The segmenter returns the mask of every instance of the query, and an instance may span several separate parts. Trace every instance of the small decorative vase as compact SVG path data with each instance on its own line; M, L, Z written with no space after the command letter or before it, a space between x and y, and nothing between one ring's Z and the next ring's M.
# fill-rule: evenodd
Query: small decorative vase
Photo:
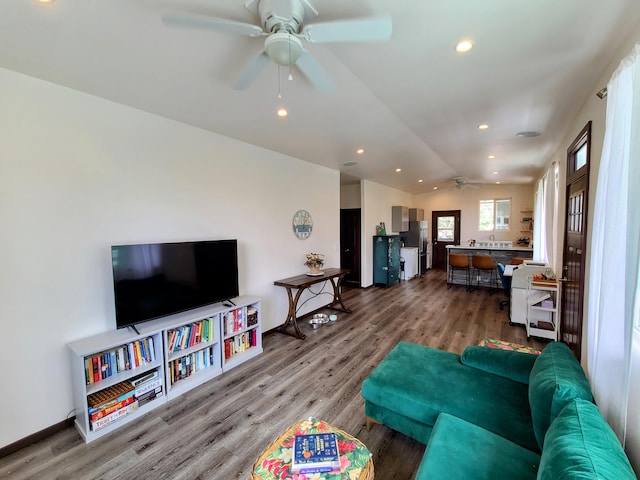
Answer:
M312 274L319 274L320 272L320 267L316 266L313 266L309 267L309 273Z

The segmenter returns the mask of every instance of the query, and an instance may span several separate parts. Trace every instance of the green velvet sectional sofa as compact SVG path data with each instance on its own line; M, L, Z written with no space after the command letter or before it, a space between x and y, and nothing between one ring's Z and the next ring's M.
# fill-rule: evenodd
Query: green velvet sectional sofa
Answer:
M363 383L362 388L368 429L374 423L381 423L428 445L415 479L552 479L570 480L602 479L621 480L637 478L616 436L600 414L581 366L567 346L558 342L550 342L539 355L475 346L469 347L460 355L402 341L392 350Z

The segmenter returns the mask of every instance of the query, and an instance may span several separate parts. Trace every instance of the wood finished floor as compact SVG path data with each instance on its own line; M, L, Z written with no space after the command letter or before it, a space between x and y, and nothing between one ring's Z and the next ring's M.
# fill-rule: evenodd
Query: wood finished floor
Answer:
M72 426L38 443L0 459L0 479L206 479L223 480L249 477L251 466L261 451L288 426L311 415L321 418L361 439L372 452L377 480L411 480L414 476L426 446L379 424L368 433L364 427L363 401L360 392L362 381L399 341L409 341L458 353L488 337L542 348L545 343L534 339L528 341L523 327L509 325L506 311L499 311L498 302L505 296L482 290L468 293L456 285L447 291L445 272L429 271L423 277L402 282L389 288L345 289L344 301L353 311L352 315L340 314L337 322L312 331L303 321L304 341L274 332L265 334L263 355L158 408L112 434L86 445Z

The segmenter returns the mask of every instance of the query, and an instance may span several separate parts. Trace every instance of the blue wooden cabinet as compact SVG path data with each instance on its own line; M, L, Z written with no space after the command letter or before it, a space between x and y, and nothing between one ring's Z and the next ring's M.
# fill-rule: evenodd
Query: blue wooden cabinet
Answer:
M399 235L386 235L382 236L373 236L373 281L374 285L382 285L387 287L400 280L400 239Z

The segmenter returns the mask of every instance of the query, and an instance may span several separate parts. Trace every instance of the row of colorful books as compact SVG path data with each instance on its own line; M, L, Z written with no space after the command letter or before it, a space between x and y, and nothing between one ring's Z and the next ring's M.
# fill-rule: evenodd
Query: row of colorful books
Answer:
M207 318L200 321L175 329L167 330L167 344L169 352L174 352L188 348L201 343L212 341L215 339L215 318Z
M223 331L225 336L243 330L245 327L245 312L244 308L237 308L239 309L232 310L226 313L223 320Z
M186 378L197 372L215 364L213 347L207 347L203 349L181 357L177 359L170 361L168 365L169 371L169 378L172 384L178 381Z
M154 370L134 379L120 383L88 397L88 411L91 430L96 431L133 412L143 405L163 395L162 379L158 371Z
M234 355L245 351L252 347L257 345L258 338L256 328L247 332L242 333L229 338L224 341L224 350L225 360L230 359Z
M136 368L152 363L155 359L155 352L153 338L147 336L146 338L132 342L92 356L85 357L85 374L86 384L88 385L102 381L118 373Z

